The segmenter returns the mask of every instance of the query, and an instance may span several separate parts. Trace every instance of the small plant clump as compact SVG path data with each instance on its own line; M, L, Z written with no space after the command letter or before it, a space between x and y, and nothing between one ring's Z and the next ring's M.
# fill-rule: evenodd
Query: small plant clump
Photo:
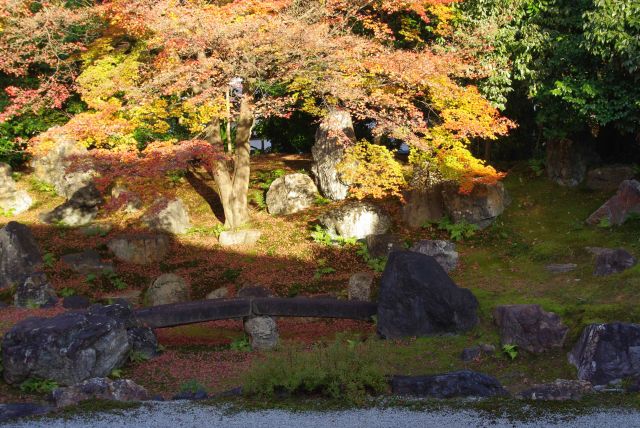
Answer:
M446 231L451 239L455 241L461 241L473 237L479 229L477 225L469 223L463 220L459 222L454 222L448 217L444 217L437 222L428 222L422 225L423 228L430 228L435 225L438 230Z
M244 380L244 390L246 394L267 398L282 394L297 395L295 394L318 395L350 403L361 403L370 395L380 394L386 390L387 382L384 374L376 362L376 355L370 352L360 343L344 341L339 338L329 345L318 345L308 352L294 347L288 348L282 353L274 353L267 359L253 364Z
M503 353L512 360L514 360L518 355L517 345L509 344L504 344L502 348Z
M57 382L49 379L44 379L38 378L32 377L34 378L29 378L20 384L19 389L24 393L49 394L59 386Z

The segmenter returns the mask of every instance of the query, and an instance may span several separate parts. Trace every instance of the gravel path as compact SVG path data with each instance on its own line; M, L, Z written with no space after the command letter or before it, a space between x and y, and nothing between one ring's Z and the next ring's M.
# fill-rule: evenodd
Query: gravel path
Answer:
M309 428L313 427L342 428L361 427L365 428L400 427L408 426L445 428L450 427L577 427L616 427L640 427L640 412L631 412L610 410L597 412L572 418L549 416L526 422L512 422L505 418L497 418L485 417L474 411L440 411L422 412L391 408L344 411L310 412L293 412L277 410L259 411L246 411L235 413L225 412L223 408L203 405L190 402L169 402L147 404L135 410L119 411L78 416L69 419L55 418L42 419L38 421L20 421L4 426L27 428L43 427L52 428L142 427L157 428L209 427L240 428L259 428L263 427L286 428Z

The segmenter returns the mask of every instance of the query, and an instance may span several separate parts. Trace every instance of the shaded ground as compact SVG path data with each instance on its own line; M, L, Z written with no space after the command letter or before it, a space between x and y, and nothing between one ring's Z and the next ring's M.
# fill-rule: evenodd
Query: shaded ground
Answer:
M494 375L513 392L534 383L575 377L575 370L567 364L566 355L583 327L590 322L609 321L640 322L640 266L607 278L592 276L593 262L585 246L624 247L636 256L640 255L640 220L615 228L586 227L583 222L611 194L580 189L560 188L522 168L511 170L505 183L514 201L495 226L458 245L461 263L452 276L458 284L473 290L481 304L481 324L468 334L396 341L380 341L375 338L373 325L361 322L288 319L278 321L283 341L281 349L270 353L247 352L236 346L244 340L240 321L228 321L157 330L166 353L153 361L131 363L122 373L156 393L171 397L186 381L196 380L214 393L240 384L252 361L279 355L302 341L309 350L313 344L330 342L339 331L344 339L358 340L377 358L379 369L386 374L427 374L466 368ZM259 207L261 201L254 202L252 225L262 230L263 236L254 248L224 249L218 246L214 228L217 222L212 212L211 192L201 187L197 193L186 180L177 185L176 192L188 206L194 227L189 234L175 238L168 259L158 265L145 268L116 261L116 270L128 288L120 290L108 281L92 281L65 268L59 260L62 254L95 247L106 258L110 257L105 244L116 235L135 232L135 216L105 216L97 222L114 228L104 235L87 236L79 230L43 225L37 222L37 215L54 207L61 199L42 192L31 191L38 201L37 207L15 219L31 225L45 253L51 254L51 264L47 269L55 287L86 295L98 300L119 295L136 296L143 292L160 273L174 272L186 278L191 286L192 298L199 299L216 288L227 287L232 295L243 283L262 284L281 296L329 294L345 298L348 278L353 272L370 269L353 247L327 247L309 239L310 227L320 214L332 206L318 205L305 212L286 217L272 217ZM539 303L547 310L558 312L571 329L565 348L539 356L519 354L513 362L499 352L470 363L463 363L459 357L463 348L480 343L500 344L491 315L494 306L507 303ZM258 195L270 171L277 168L290 172L309 166L308 158L296 156L282 157L268 155L255 157L252 187ZM56 310L43 311L2 309L0 313L0 330L5 331L18 320L35 313L44 316L56 314ZM397 224L395 231L408 241L446 237L434 227L410 232ZM566 274L549 274L543 267L550 263L577 263L578 269ZM31 398L0 382L0 401ZM395 216L400 206L393 201L385 201L386 208ZM318 268L333 267L336 272L318 275ZM19 185L30 188L28 176ZM0 217L0 225L10 219ZM199 186L212 184L204 180Z

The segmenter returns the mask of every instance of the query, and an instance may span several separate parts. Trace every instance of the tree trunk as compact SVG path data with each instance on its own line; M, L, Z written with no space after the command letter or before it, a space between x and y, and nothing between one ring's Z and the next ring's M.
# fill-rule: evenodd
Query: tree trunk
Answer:
M253 112L253 104L246 96L241 103L236 135L236 148L231 167L223 160L215 160L212 168L225 216L225 227L235 229L245 224L248 220L248 194L250 170L250 146L249 142L254 121ZM214 145L223 146L220 130L220 120L214 119L207 131L207 137L210 143Z

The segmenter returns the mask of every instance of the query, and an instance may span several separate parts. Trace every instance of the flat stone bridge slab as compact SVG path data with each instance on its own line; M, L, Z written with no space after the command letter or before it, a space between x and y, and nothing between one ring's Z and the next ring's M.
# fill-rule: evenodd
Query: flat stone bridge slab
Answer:
M288 298L267 297L259 298L214 299L163 305L135 310L136 317L141 321L152 328L169 327L218 320L240 318L255 316L308 317L354 319L371 321L373 316L377 315L377 304L368 302L340 300L329 298Z

